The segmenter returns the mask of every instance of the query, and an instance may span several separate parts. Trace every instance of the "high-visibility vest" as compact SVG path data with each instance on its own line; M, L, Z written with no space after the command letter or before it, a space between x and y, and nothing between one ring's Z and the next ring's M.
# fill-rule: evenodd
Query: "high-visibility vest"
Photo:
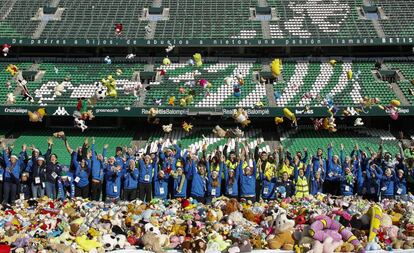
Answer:
M307 178L305 176L303 177L298 176L296 183L296 192L295 196L298 198L302 198L308 196L309 194L309 190Z
M276 175L276 169L275 164L274 164L267 162L264 170L264 173L263 173L265 177L266 177L270 176L268 177L274 178Z

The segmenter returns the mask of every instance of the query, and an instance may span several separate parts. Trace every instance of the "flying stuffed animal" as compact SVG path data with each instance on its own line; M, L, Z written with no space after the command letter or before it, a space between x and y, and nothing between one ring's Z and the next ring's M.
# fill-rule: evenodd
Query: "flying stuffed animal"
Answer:
M5 58L8 54L11 47L9 44L3 44L2 47L2 51Z
M175 45L173 45L170 43L168 43L168 47L165 49L166 53L168 53L172 51L175 47Z
M165 133L169 133L173 131L172 130L173 124L169 124L167 125L163 125L162 128Z
M196 67L201 67L203 63L201 54L197 53L193 55L193 57L195 64Z
M106 95L107 95L111 97L117 97L116 82L116 80L111 76L113 75L109 75L106 80L105 78L101 80L101 82L107 89Z
M163 65L167 66L171 64L171 60L167 57L165 57L162 62L163 64Z
M158 109L156 108L150 108L149 113L148 111L148 115L147 122L151 124L159 124L160 119L155 116L158 114Z
M9 64L6 69L7 72L9 72L13 79L16 83L17 85L15 91L14 89L14 94L20 93L23 95L23 99L28 100L26 101L34 102L34 100L29 91L27 87L27 82L23 77L22 72L16 65L10 64Z
M28 110L29 121L32 122L42 122L43 117L46 115L45 109L43 108L39 108L38 110L33 112L29 111Z
M244 127L248 126L251 122L248 117L248 115L246 111L242 108L237 108L239 109L235 109L232 116L235 121L240 124Z
M15 101L16 103L15 97L13 93L8 93L7 95L7 99L6 104L8 105L15 104Z
M187 123L185 120L182 125L183 130L186 132L190 132L192 130L193 126L191 123Z
M120 23L119 23L115 25L115 33L116 35L120 35L121 34L123 29L123 25Z
M271 71L273 76L276 77L280 76L281 74L282 64L281 59L274 59L271 64Z

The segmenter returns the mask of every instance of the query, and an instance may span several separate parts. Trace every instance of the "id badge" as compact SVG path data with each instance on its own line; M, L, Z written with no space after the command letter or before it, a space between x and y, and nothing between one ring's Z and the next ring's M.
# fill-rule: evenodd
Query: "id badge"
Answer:
M333 171L332 173L331 171L328 175L329 177L333 177L334 175Z
M79 183L80 179L81 178L77 177L74 179L74 182Z
M114 185L113 188L113 192L116 193L118 192L118 189L116 185Z
M0 174L0 181L3 181L3 174Z
M45 184L46 183L42 182L42 188L45 188Z
M211 195L214 196L216 195L216 189L212 189L211 191Z
M20 193L19 196L20 196L20 200L24 200L25 196L24 197L24 193Z
M381 188L381 191L386 191L387 189L387 187L385 186Z
M165 192L164 193L164 188L162 187L160 187L159 192L160 190L160 194L164 194Z
M150 178L151 177L147 174L146 176L145 174L144 180L145 182L149 182Z
M35 177L35 184L40 184L40 177Z
M58 175L54 172L50 175L54 178L52 179L56 179Z
M376 192L375 187L371 187L370 192L371 190L371 194L375 194Z
M228 194L231 195L233 194L233 189L231 188L228 189Z
M263 191L263 194L267 195L268 193L268 189L269 191L268 187L265 187Z
M398 188L397 190L397 194L400 195L402 192L402 188Z
M350 187L349 186L345 186L345 191L348 192L350 191Z

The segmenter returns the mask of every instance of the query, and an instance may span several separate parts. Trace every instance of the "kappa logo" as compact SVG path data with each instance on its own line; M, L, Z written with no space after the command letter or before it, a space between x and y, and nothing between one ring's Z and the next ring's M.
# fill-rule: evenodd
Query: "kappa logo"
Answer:
M57 115L62 116L69 115L69 114L65 108L66 107L58 107L58 108L53 114L53 115Z

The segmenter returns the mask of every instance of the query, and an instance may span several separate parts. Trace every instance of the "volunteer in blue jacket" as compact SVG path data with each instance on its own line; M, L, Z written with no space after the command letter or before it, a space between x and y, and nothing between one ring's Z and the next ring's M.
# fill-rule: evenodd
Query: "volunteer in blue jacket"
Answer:
M256 167L256 162L251 159L249 160L248 165L247 163L245 168L243 165L243 158L241 164L240 162L238 167L240 178L240 194L241 198L255 202L256 200L255 188L256 186L256 179L255 177L257 168ZM245 157L246 157L250 156L246 149L246 153Z
M29 172L31 184L31 190L33 199L34 198L40 198L44 196L45 194L46 171L46 167L45 158L41 156L38 156L32 165L26 167L26 171ZM29 160L32 161L33 159Z
M187 190L188 181L187 177L189 169L189 163L186 163L185 171L183 168L183 164L181 162L177 162L176 167L176 172L172 172L173 182L173 194L172 194L174 198L186 198L187 196Z
M181 157L181 148L177 145L176 140L173 140L173 147L171 148L167 148L165 152L161 152L161 148L162 144L160 143L158 143L158 147L159 153L160 158L163 163L163 167L165 168L169 168L174 171L176 170L176 164Z
M340 191L340 180L343 174L343 171L340 163L339 158L337 155L333 155L333 148L332 143L331 143L328 148L328 157L327 170L326 172L327 174L325 178L325 182L326 186L325 185L324 189L326 192L336 196L339 195Z
M234 198L238 199L239 191L239 177L240 173L238 167L235 169L231 169L233 168L228 169L224 163L223 168L225 176L225 195L230 198Z
M319 149L318 147L316 156L312 156L311 163L313 164L313 168L312 169L314 172L318 170L320 168L325 168L326 170L326 161L323 157L323 151L320 147Z
M45 155L46 165L46 177L45 186L46 194L49 198L54 199L57 197L56 185L59 174L60 175L61 171L61 167L58 161L58 158L56 154L52 154L52 148L53 144L52 139L48 139L48 149ZM65 138L65 142L66 144L66 140Z
M395 178L395 188L394 192L396 197L405 197L407 194L407 183L404 170L400 169L397 171L397 175Z
M0 168L0 203L4 202L3 201L3 196L4 182L4 178L5 170L1 165Z
M395 175L392 171L390 167L388 167L386 168L381 180L381 198L383 199L387 198L388 199L393 199L394 197L395 183Z
M151 156L147 155L145 155L144 159L140 158L139 159L139 178L138 182L139 188L139 199L146 202L150 202L152 199L152 192L154 171L156 166L158 166L157 157L156 155L151 163Z
M368 181L367 186L370 188L367 188L368 194L368 199L372 200L373 201L379 201L379 195L381 183L381 181L383 173L381 168L375 163L371 161L366 165L368 165L367 170L367 177Z
M192 198L196 199L198 202L202 203L206 203L206 196L208 181L208 174L207 174L209 170L208 163L202 162L200 162L196 163L195 160L192 164L191 162L190 174L192 178L191 185L191 189L190 193Z
M124 180L123 182L124 192L123 190L124 196L124 200L129 201L135 200L137 197L138 182L139 172L136 166L135 160L131 159L130 159L128 163L128 165L123 176Z
M318 194L319 193L323 193L323 188L324 180L323 175L325 175L326 174L321 171L323 170L318 170L315 172L309 172L311 173L310 177L310 194L313 195L313 196ZM307 165L311 168L314 167L311 165Z
M19 185L18 196L20 199L24 199L26 200L30 198L31 194L31 188L29 178L29 173L27 172L23 172L21 178L21 180Z
M273 166L265 166L264 170L260 172L260 179L262 183L261 192L261 197L266 200L274 200L276 197L276 183L277 185L276 168ZM271 164L268 161L269 165Z
M16 199L20 177L20 169L22 161L15 155L11 155L10 158L6 151L6 147L5 143L2 143L3 149L3 157L6 167L3 180L4 180L4 185L3 200L2 204L13 204Z
M216 198L221 196L221 182L222 178L223 164L225 159L224 156L223 156L219 165L219 171L214 170L210 172L211 171L207 171L208 178L207 193L207 198L206 203L211 203L212 199ZM208 161L207 164L209 164Z
M163 199L161 200L167 199L168 193L168 188L169 176L169 172L168 174L166 169L164 172L164 170L157 168L160 166L156 166L155 168L154 185L154 197L158 199ZM171 170L171 174L175 172Z
M103 180L104 180L104 166L106 154L107 152L108 144L105 144L103 150L102 154L96 154L95 144L95 140L96 139L92 138L92 142L91 149L92 152L91 157L91 172L92 176L91 187L91 199L94 200L99 201L101 196Z
M111 157L110 159L112 160L107 169L105 173L106 183L106 201L109 202L115 203L119 200L120 196L121 188L121 180L123 172L123 170L121 166L117 165L115 165L115 157Z
M72 157L73 165L75 169L74 179L75 187L75 197L89 198L89 173L87 164L84 158L83 160L82 158L81 162L76 162L77 152L72 152Z
M344 170L345 170L345 172L343 176L341 177L340 182L340 191L342 196L352 196L353 194L354 186L355 182L355 178L351 170L347 165Z
M61 175L58 180L58 199L60 200L64 200L69 197L70 199L74 198L75 194L75 188L73 175L69 172L69 168L65 169L62 170Z

